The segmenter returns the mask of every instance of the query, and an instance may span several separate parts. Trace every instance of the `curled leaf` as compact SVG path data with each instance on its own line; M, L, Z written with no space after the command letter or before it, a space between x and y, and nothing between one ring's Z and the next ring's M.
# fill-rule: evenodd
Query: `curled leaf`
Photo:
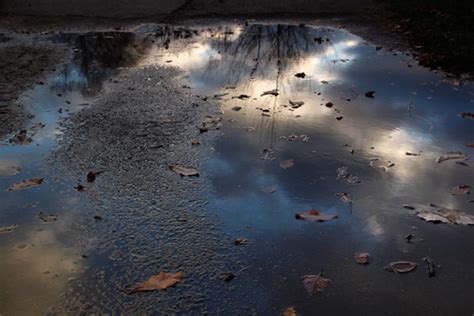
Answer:
M181 272L172 273L168 273L161 271L158 275L154 275L150 277L147 281L137 284L134 288L130 290L130 294L138 292L152 291L159 290L164 290L182 281L183 276Z
M426 257L424 257L423 260L425 262L429 277L434 277L436 273L435 269L435 265L432 259L428 256Z
M303 212L294 214L296 219L311 222L321 222L328 221L334 219L338 217L337 215L333 215L325 214L321 212L318 210L313 209Z
M383 268L388 272L403 273L407 273L415 270L417 266L417 264L413 262L405 261L396 261L398 262L393 262Z
M195 176L199 176L199 172L196 168L191 166L181 165L177 164L179 165L173 165L169 166L170 170L179 174L182 176L190 176L188 177Z
M446 208L436 208L435 210L431 211L424 210L419 212L416 216L424 220L435 223L447 223L467 225L474 225L474 216L472 215L466 214L457 210Z
M7 190L8 191L13 191L25 189L32 187L41 185L43 182L43 178L32 178L34 179L25 180L19 183L15 183L10 186Z

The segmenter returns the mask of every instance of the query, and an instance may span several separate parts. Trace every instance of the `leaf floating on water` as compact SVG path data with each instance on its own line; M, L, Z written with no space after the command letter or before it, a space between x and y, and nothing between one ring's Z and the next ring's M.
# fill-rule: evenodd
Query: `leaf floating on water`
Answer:
M11 232L19 226L16 225L12 225L8 226L0 227L0 233L9 233Z
M432 259L428 256L426 258L425 256L422 260L425 262L429 277L434 277L436 273L435 269L435 265Z
M449 160L458 159L463 160L467 160L468 158L468 157L465 153L461 152L448 152L444 154L437 158L436 162L439 163Z
M20 173L21 172L21 168L17 166L7 165L1 165L0 163L0 177L9 177L14 176Z
M159 290L164 290L175 285L180 282L181 282L183 277L182 272L172 273L166 273L162 270L158 275L154 275L150 277L147 281L137 284L134 288L130 290L130 294L138 292L152 291Z
M416 263L407 261L396 261L398 262L393 262L383 268L389 272L402 273L406 273L414 271L416 269L417 265Z
M260 157L260 158L264 160L273 160L275 159L275 155L274 151L270 148L264 148L261 153L264 155Z
M247 239L243 238L239 238L235 240L234 239L234 244L238 246L243 245L249 243L249 241Z
M26 130L22 130L12 138L10 139L10 143L22 145L27 145L31 143L32 141L32 139L31 138L27 136L27 132Z
M32 178L34 179L25 180L19 183L15 183L9 187L6 191L13 191L25 189L32 187L41 185L43 182L43 178Z
M466 118L474 120L474 113L468 112L462 112L459 114L461 118Z
M240 96L233 96L232 99L240 99L242 100L249 99L251 96L243 94L238 95Z
M322 80L321 83L324 84L329 84L329 82L324 80Z
M474 216L472 215L466 214L457 210L446 208L437 208L432 211L423 210L417 213L417 217L430 222L435 223L446 223L468 225L474 225Z
M266 91L261 94L261 96L271 95L276 96L280 95L279 94L279 90L278 89L274 89L272 90Z
M337 169L337 175L336 179L339 180L341 180L351 184L357 184L361 183L361 180L356 176L349 173L349 168L346 166L344 166Z
M269 193L271 194L277 191L277 187L273 186L270 186L266 187L261 187L261 189L260 190L265 193Z
M336 197L338 197L341 201L345 203L352 204L352 197L351 199L350 195L345 192L341 193L336 193Z
M295 74L295 77L300 78L305 78L306 74L303 72Z
M243 108L239 106L235 106L231 108L233 111L237 111L236 112L241 110Z
M325 105L326 107L331 108L332 108L334 104L331 102L327 102Z
M295 164L293 159L287 159L289 160L284 160L280 162L280 167L284 169L287 169L294 166L294 164Z
M356 253L354 254L354 258L356 262L356 263L364 265L369 263L369 254L365 252L360 252L362 253Z
M298 315L295 308L293 307L289 307L287 308L283 311L282 316L296 316Z
M296 109L302 106L303 104L304 106L304 102L302 101L293 101L289 100L289 102L292 108L295 109Z
M467 185L460 185L462 186L457 186L451 189L450 191L451 195L457 196L458 195L462 195L469 194L471 186Z
M325 214L317 210L313 209L311 210L295 214L295 218L299 220L301 220L309 222L322 222L332 220L338 218L338 216L336 215Z
M365 93L365 96L368 98L374 98L375 91L369 91Z
M421 155L421 151L417 153L409 152L404 153L408 156L420 156Z
M306 275L302 277L303 279L303 284L305 288L310 295L320 292L329 287L330 285L331 280L330 279L326 279L322 277L322 273L321 273L317 275Z
M48 223L52 222L57 221L58 217L57 215L49 214L43 213L45 212L40 211L37 216L39 221L44 223Z
M190 176L188 177L195 176L199 176L199 172L196 168L191 166L182 165L176 164L178 165L173 165L169 166L169 169L181 175L182 176Z

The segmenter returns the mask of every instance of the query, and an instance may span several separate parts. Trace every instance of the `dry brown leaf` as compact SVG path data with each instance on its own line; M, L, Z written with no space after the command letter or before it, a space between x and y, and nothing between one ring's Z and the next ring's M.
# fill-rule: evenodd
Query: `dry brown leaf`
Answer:
M461 185L459 186L453 187L450 191L451 195L455 195L454 196L458 195L462 195L469 194L471 186L467 185Z
M467 160L468 158L468 156L462 152L448 152L444 154L437 158L436 162L439 163L449 160L456 159Z
M280 163L280 167L284 169L287 169L294 166L294 161L293 159L289 159L287 160L281 161Z
M396 261L398 262L393 262L383 268L388 272L403 273L407 273L415 270L417 266L417 264L413 262L405 261Z
M190 176L188 177L195 176L199 176L199 172L195 167L183 165L173 165L169 166L170 170L179 174L182 176Z
M356 263L361 264L368 264L369 262L369 254L364 252L360 252L362 253L355 253L354 258L356 262Z
M307 275L303 276L303 284L305 288L310 295L320 292L329 287L330 285L331 280L330 279L326 279L321 276L321 274L317 275Z
M474 216L472 215L466 214L457 210L446 208L436 208L435 210L431 211L424 210L419 212L416 216L424 220L435 223L447 223L467 225L474 225Z
M164 290L181 282L183 277L182 272L171 273L167 273L162 270L158 275L154 275L150 277L147 281L137 284L134 288L130 290L130 294L138 292L152 291L159 290Z
M32 178L34 179L24 180L19 183L15 183L10 186L6 191L13 191L25 189L36 186L41 185L43 182L43 178Z
M282 316L296 316L298 315L295 308L293 307L289 307L287 308L283 311Z
M344 166L337 169L337 175L336 179L339 180L341 180L351 184L358 184L362 182L358 177L349 173L349 168L346 166Z
M7 177L14 176L20 173L21 172L21 168L17 166L9 165L4 165L0 164L0 177Z
M9 233L13 231L13 230L17 228L17 225L12 225L8 226L0 227L0 233Z
M299 213L296 213L295 216L296 219L311 222L321 222L328 221L334 219L338 217L337 215L333 215L325 214L317 210L313 209L311 210Z

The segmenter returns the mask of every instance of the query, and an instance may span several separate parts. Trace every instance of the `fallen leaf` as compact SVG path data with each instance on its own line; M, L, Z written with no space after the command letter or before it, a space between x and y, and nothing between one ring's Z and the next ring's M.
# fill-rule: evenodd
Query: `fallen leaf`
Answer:
M300 78L305 78L306 74L303 72L295 74L295 77Z
M296 109L302 106L303 104L304 106L304 102L302 101L293 101L289 100L289 102L292 108L295 109Z
M303 279L303 284L305 288L310 295L320 292L329 287L330 285L331 280L330 279L326 279L322 277L321 273L318 275L306 275L302 277Z
M338 180L342 180L348 183L353 184L357 184L362 182L358 177L349 173L349 170L347 166L344 166L337 169L337 175L336 179Z
M421 152L417 153L409 152L404 153L408 156L420 156L421 154Z
M432 259L428 256L426 257L424 257L423 260L425 262L429 277L434 277L436 273L435 269L435 265Z
M266 91L261 94L261 96L271 95L276 96L280 95L279 94L279 90L278 89L274 89L272 90Z
M239 111L243 108L239 106L235 106L231 108L233 111Z
M199 172L195 167L183 165L172 165L168 167L171 168L169 169L181 175L182 176L190 176L188 177L195 176L199 176Z
M333 215L325 214L321 212L318 210L313 209L311 210L299 213L296 213L295 216L296 219L311 222L321 222L328 221L334 219L338 217L337 215Z
M294 166L294 160L292 159L287 159L289 160L284 160L280 162L280 167L284 169L287 169Z
M247 239L243 238L239 238L235 240L234 239L234 244L239 246L242 245L247 244L249 241Z
M368 264L369 262L369 254L364 252L360 253L356 253L354 254L354 258L356 262L356 263L361 264Z
M470 148L474 148L474 143L469 143L471 144L465 144L465 146Z
M243 100L245 99L249 99L250 97L249 95L241 94L238 96L233 96L232 99L237 99L235 98Z
M8 177L16 175L20 173L21 172L21 168L17 166L9 165L1 165L0 163L0 176L3 177Z
M466 214L460 211L443 207L438 207L432 206L435 210L423 210L417 213L417 217L430 222L437 223L447 223L467 225L474 225L474 215Z
M468 112L462 112L459 114L461 117L462 118L466 118L473 119L474 121L474 113Z
M31 138L27 136L27 132L26 130L22 130L12 138L10 139L10 143L23 145L27 145L31 143L32 141L32 139Z
M37 216L39 221L43 222L44 223L48 223L52 222L57 221L58 217L57 215L49 214L43 213L45 212L40 211Z
M407 273L415 270L417 266L417 264L413 262L405 261L396 261L398 262L393 262L383 268L388 272L403 273Z
M235 278L235 275L231 272L224 272L220 274L219 277L222 281L227 282L225 283L229 282Z
M130 294L138 292L152 291L159 290L164 290L172 286L173 286L182 281L183 275L182 277L182 272L172 273L166 273L162 270L158 275L154 275L150 277L147 281L137 284L134 288L130 290Z
M270 148L264 148L261 153L264 155L260 157L260 158L264 160L273 160L275 159L275 155L274 151Z
M296 316L298 315L295 308L293 307L289 307L287 308L283 311L282 316Z
M365 93L365 96L369 98L374 98L375 91L369 91Z
M324 84L329 84L329 82L324 80L322 80L321 83Z
M270 186L266 187L261 187L260 190L265 193L273 193L277 191L277 187L273 186Z
M449 220L443 216L439 214L432 212L426 211L422 211L418 213L417 216L418 217L426 221L432 222L435 223L449 223Z
M452 188L450 191L451 195L457 196L458 195L462 195L469 194L471 186L467 185L460 185L462 186L457 186Z
M350 195L345 192L341 193L336 193L336 197L338 197L341 201L345 203L352 204L352 197L351 199Z
M467 160L468 158L469 157L465 154L461 152L448 152L444 154L437 158L436 162L439 163L449 160L456 159Z
M0 227L0 233L9 233L11 232L19 226L16 225L12 225L8 226Z
M32 178L34 179L24 180L19 183L15 183L10 186L6 191L13 191L25 189L32 187L41 185L43 182L43 178Z

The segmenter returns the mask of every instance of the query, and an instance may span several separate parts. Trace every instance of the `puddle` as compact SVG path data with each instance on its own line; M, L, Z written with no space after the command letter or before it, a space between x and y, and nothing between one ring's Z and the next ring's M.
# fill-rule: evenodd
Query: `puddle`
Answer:
M67 279L81 269L81 256L68 235L77 216L86 213L81 207L84 196L74 191L75 184L57 179L44 168L45 161L61 136L60 122L71 113L94 102L94 97L110 84L107 79L118 68L133 65L161 64L178 66L186 71L190 86L198 94L220 99L223 112L223 136L215 143L215 151L202 172L212 180L212 187L208 193L209 211L219 216L227 233L250 240L241 253L247 267L230 284L255 295L245 306L260 314L274 314L294 305L301 314L341 314L356 310L365 315L430 313L437 314L462 314L473 313L467 303L472 295L473 229L467 226L434 224L419 220L414 212L401 206L436 204L474 214L468 196L452 196L449 191L454 186L473 183L472 164L462 165L452 161L436 163L437 157L448 151L461 151L472 156L472 149L464 146L474 142L474 125L457 114L470 110L474 103L473 85L456 86L436 74L419 67L410 56L374 48L360 38L338 29L300 26L252 24L248 26L214 27L197 32L141 26L136 33L98 33L62 35L55 40L78 48L76 59L50 79L46 85L37 87L27 95L34 116L29 127L42 123L28 146L11 145L6 139L0 148L0 165L13 165L23 168L18 175L0 178L1 226L18 225L17 229L0 237L2 284L13 284L3 289L1 295L8 302L19 302L27 307L0 306L1 311L43 312L57 301L65 290ZM332 282L330 288L311 297L306 293L301 281L303 274L318 274L322 269ZM311 223L295 220L295 213L317 208L339 218L323 223ZM385 272L383 266L398 260L415 261L419 266L415 273L401 275ZM11 183L34 177L44 177L47 185L16 192L5 192ZM355 185L336 179L338 168L345 167L362 182ZM428 255L438 264L436 278L428 278L422 258ZM58 214L58 222L42 224L35 217L39 211ZM364 266L354 264L354 252L369 252L371 264ZM336 193L347 192L353 199L352 207L340 201ZM41 284L23 293L16 284ZM295 165L285 169L279 163L291 158ZM416 236L410 244L403 238L410 233ZM261 94L278 88L278 96ZM208 305L223 306L218 302L209 299ZM374 90L373 99L365 95ZM304 78L294 76L304 71ZM407 152L421 154L408 157Z

